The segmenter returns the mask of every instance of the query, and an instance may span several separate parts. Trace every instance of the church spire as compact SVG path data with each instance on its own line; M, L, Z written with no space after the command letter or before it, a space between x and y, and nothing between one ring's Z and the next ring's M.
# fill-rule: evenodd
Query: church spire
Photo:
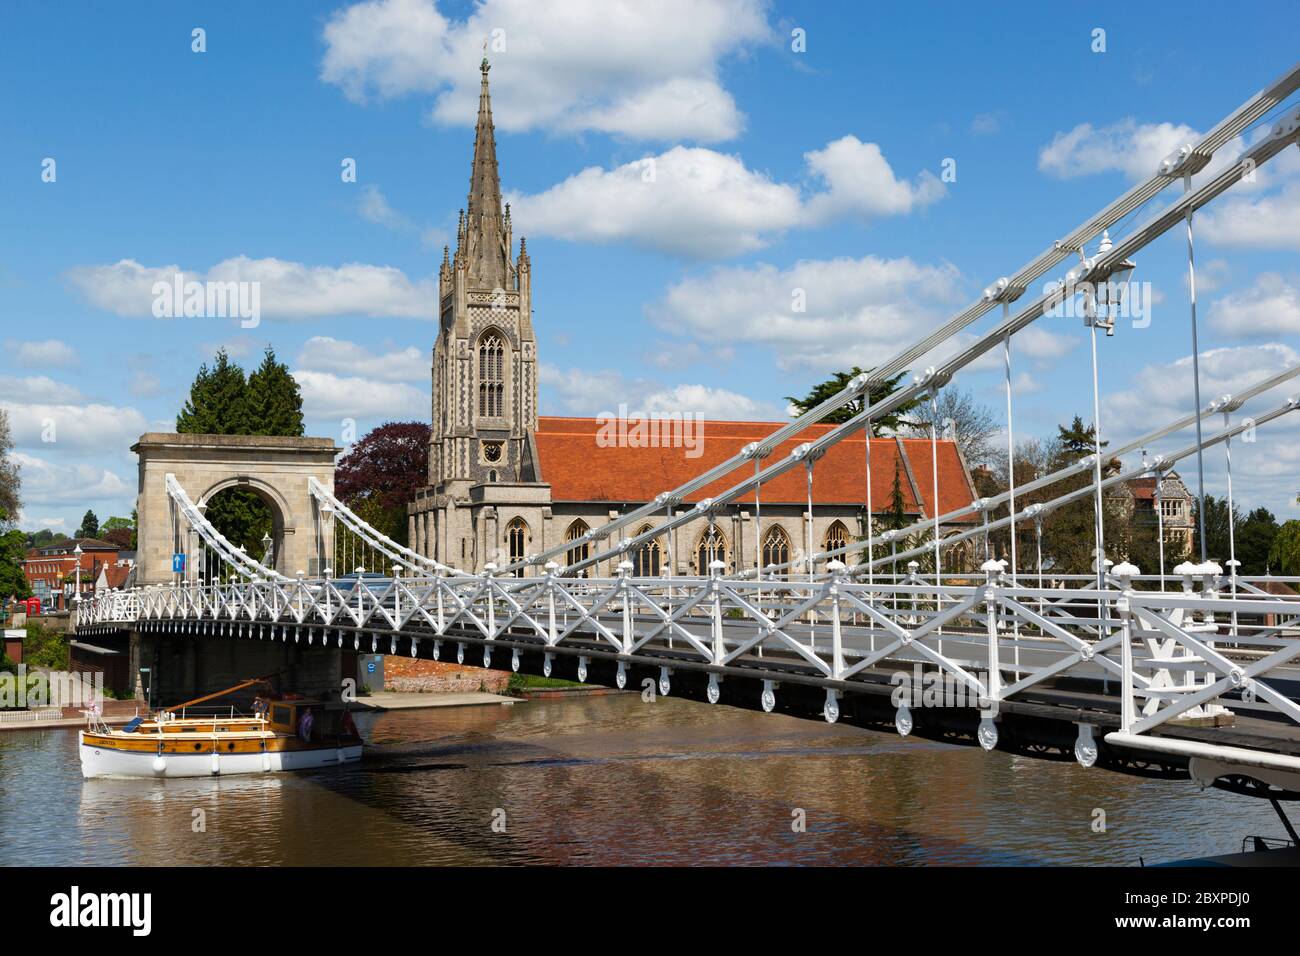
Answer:
M485 55L481 65L481 85L465 232L468 246L466 255L470 284L482 288L507 288L510 274L509 252L503 215L488 78L490 65Z

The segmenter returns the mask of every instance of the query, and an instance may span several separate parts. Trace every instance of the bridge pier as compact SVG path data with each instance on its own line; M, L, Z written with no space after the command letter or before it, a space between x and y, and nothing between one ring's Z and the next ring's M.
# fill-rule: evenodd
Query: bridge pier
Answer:
M275 673L272 683L275 691L297 693L307 697L339 698L344 676L355 676L355 652L282 640L263 640L182 633L135 633L130 634L130 651L132 671L138 675L141 667L149 668L150 703L154 706L167 706L225 689L249 679ZM252 687L212 701L212 706L246 707L260 690ZM137 697L143 699L145 688L137 681ZM353 662L345 674L345 656Z

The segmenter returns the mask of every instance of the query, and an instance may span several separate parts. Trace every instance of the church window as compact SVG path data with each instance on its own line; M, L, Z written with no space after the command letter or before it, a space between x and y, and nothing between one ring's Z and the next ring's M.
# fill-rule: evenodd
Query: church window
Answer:
M639 577L659 576L661 568L661 548L658 538L649 541L638 547L634 555L633 566L633 575ZM650 526L646 524L637 535L643 534L651 530Z
M790 556L790 540L784 529L779 526L773 526L764 534L762 550L762 565L765 569L769 565L783 565L789 562Z
M507 526L507 540L509 557L511 564L524 560L527 540L527 526L523 519L516 517Z
M716 527L711 527L701 536L697 550L697 573L701 575L711 575L710 564L715 560L726 561L726 546L725 541Z
M491 331L480 340L478 352L479 362L479 416L499 418L504 416L504 367L505 347L501 335Z
M566 552L566 564L570 566L586 559L589 555L589 543L584 541L573 545ZM566 542L576 542L591 530L588 525L581 519L577 519L570 524L566 532L565 538ZM585 577L587 573L586 568L577 573Z

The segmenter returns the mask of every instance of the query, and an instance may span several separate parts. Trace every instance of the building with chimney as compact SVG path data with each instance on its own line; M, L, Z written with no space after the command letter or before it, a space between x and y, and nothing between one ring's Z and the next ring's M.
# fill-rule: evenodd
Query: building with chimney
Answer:
M447 564L476 572L491 562L499 567L569 542L562 564L571 564L663 522L670 513L597 542L590 539L602 526L736 454L745 445L770 435L782 422L703 421L686 409L666 419L544 417L539 414L537 345L531 305L532 271L525 238L514 248L510 207L502 202L489 88L489 62L484 58L468 200L459 218L455 251L445 248L439 282L439 329L432 355L432 402L427 484L408 506L408 539L414 549ZM865 536L867 528L866 447L861 434L833 446L816 465L811 492L802 469L775 478L754 496L732 502L595 569L609 575L625 557L641 575L706 573L711 560L723 560L730 571L781 563ZM901 511L909 521L964 509L977 497L955 441L938 441L936 462L930 439L890 438L871 439L872 508L878 532L882 516ZM684 510L721 493L740 477L735 473L677 504ZM771 463L833 426L816 424L772 452ZM972 511L956 521L966 527L977 520ZM933 494L933 466L938 468L938 501Z

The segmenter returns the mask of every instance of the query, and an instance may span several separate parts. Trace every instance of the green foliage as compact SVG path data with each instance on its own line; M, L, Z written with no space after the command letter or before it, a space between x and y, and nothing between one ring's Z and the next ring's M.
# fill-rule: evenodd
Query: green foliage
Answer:
M246 402L253 435L303 436L304 432L301 391L286 365L277 361L274 351L268 346L265 350L262 364L248 376Z
M893 483L885 524L887 529L896 530L904 527L906 523L905 502L902 490L900 464L896 458Z
M1061 467L1093 453L1096 449L1096 434L1094 425L1084 426L1080 417L1076 415L1069 426L1058 426L1058 437L1060 461L1057 467ZM1099 446L1104 449L1108 442L1103 440Z
M267 346L260 366L246 378L242 368L231 361L224 349L218 351L211 369L204 363L195 379L185 406L177 417L177 432L231 435L277 435L298 437L304 434L301 393L287 366L277 360L273 349ZM255 493L240 489L226 489L207 501L206 518L237 547L242 546L251 557L261 560L264 553L263 537L267 535L274 537L274 517L269 505Z
M29 670L41 667L64 671L69 668L69 647L67 637L47 627L39 620L28 620L26 627L26 635L23 641L23 661Z
M8 411L0 407L0 517L0 529L6 529L11 516L18 514L20 507L21 478L19 466L11 454L14 448Z
M829 379L814 386L804 398L786 397L800 415L806 413L843 390L854 377L864 372L855 365L850 371L836 373ZM913 400L904 403L892 412L872 421L872 434L879 434L881 428L893 433L907 423L904 416L919 403ZM903 372L887 380L871 384L869 391L870 405L875 405L899 389L900 382L907 373ZM842 423L862 412L864 407L860 396L826 416L822 421L829 423Z
M1293 519L1283 523L1277 532L1269 552L1268 563L1272 573L1289 576L1300 575L1300 520Z
M7 600L11 597L22 598L30 597L31 593L22 566L27 548L27 536L21 530L13 529L0 533L0 599ZM8 523L6 513L0 508L0 528L6 527Z
M1240 575L1262 575L1267 573L1271 548L1279 530L1279 525L1275 517L1267 508L1259 507L1250 512L1236 530L1236 556L1243 563L1239 570Z
M75 535L76 538L94 538L98 537L100 530L98 518L93 511L88 509L84 515L80 526Z
M250 423L247 383L242 367L230 361L224 348L217 352L214 365L210 370L205 362L192 384L189 398L177 418L176 429L181 433L216 434L253 434Z
M47 528L32 532L27 532L25 536L25 543L28 548L37 548L60 541L65 540L69 537L61 532L56 533Z

